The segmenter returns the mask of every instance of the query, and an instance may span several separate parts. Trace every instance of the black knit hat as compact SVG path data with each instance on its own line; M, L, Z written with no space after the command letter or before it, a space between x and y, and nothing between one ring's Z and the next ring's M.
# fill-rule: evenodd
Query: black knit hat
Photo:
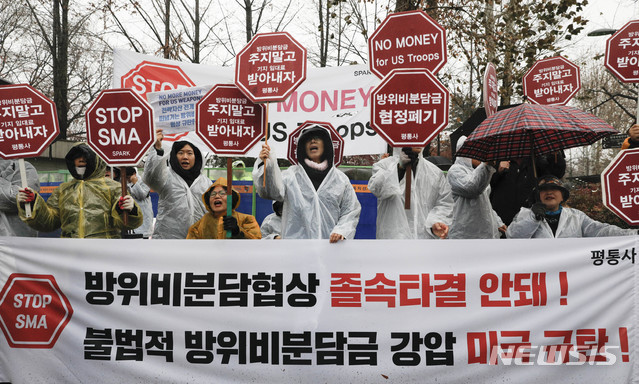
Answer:
M545 175L540 178L538 183L538 187L537 187L539 191L544 190L551 190L553 189L561 191L563 199L563 201L567 201L570 195L569 190L565 187L563 183L560 179L553 175Z

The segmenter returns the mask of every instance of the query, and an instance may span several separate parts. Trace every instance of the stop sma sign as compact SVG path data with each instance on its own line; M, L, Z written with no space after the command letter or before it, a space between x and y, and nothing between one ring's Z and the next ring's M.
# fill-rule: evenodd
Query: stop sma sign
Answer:
M115 166L136 166L155 141L155 134L153 128L153 112L150 106L138 95L132 89L113 89L102 91L86 112L87 136L88 145L110 165Z

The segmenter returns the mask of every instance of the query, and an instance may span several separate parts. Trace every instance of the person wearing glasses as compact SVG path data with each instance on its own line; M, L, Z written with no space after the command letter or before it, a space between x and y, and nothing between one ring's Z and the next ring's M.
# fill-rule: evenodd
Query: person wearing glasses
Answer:
M227 231L231 232L231 239L261 239L261 234L259 226L254 216L238 212L235 209L239 206L240 200L240 194L232 189L232 213L229 217L227 214L227 179L223 177L219 177L202 196L202 200L208 212L198 221L190 227L186 239L227 239Z
M541 177L537 187L539 201L533 204L531 208L521 208L520 212L516 215L506 232L508 238L554 238L587 237L621 236L638 234L636 229L623 229L611 224L602 223L592 219L580 210L563 206L570 196L569 191L559 179L553 175L546 175Z
M318 125L314 125L303 130L299 136L296 154L297 164L281 172L278 166L276 156L265 143L253 168L254 187L262 198L283 202L282 227L281 239L329 239L329 243L336 243L342 240L354 238L361 210L361 206L348 177L334 166L333 159L334 154L332 141L328 130Z

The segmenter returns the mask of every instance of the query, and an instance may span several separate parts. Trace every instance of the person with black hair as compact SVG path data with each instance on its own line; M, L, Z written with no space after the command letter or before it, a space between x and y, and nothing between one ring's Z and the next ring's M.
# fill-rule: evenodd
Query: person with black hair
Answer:
M443 172L434 164L426 160L421 154L423 148L417 147L394 148L393 156L386 157L373 165L373 174L369 181L368 187L377 198L377 214L376 237L380 239L445 239L448 235L449 226L452 222L453 200L450 187ZM410 209L405 209L406 170L409 164L412 171L411 200Z
M282 218L281 220L283 206L283 202L279 201L273 201L272 206L274 212L270 214L264 218L260 227L262 235L262 239L281 239L282 225Z
M202 154L196 146L187 141L177 141L173 143L171 151L168 157L168 163L162 147L163 134L162 129L156 129L156 142L149 152L145 167L143 181L159 195L157 216L152 239L185 239L191 225L198 221L207 211L201 199L202 195L213 182L201 173L203 163Z
M623 229L613 225L599 222L590 218L584 213L576 209L563 206L564 202L568 200L570 193L558 177L552 175L544 175L540 180L537 186L539 201L533 204L531 208L521 208L520 212L516 215L506 232L507 238L558 238L581 237L595 237L637 235L637 229Z
M227 188L228 184L226 178L220 176L208 189L202 196L202 200L208 212L198 221L189 228L187 239L226 239L226 232L231 231L231 239L261 239L261 235L260 228L254 216L238 212L235 209L239 206L240 200L240 194L232 189L232 213L229 217L227 214Z
M143 213L130 195L121 196L121 185L111 179L105 177L106 164L87 144L81 143L72 147L65 157L66 162L73 179L58 186L46 202L41 196L30 188L21 189L17 196L20 218L31 227L42 232L51 232L61 227L61 238L121 238L121 230L138 228L143 222ZM25 212L25 204L32 204L32 216L27 218ZM128 212L128 224L124 225L123 216L124 211Z
M296 154L298 163L283 172L279 169L275 155L268 145L264 144L253 169L254 186L261 198L283 201L282 228L282 239L329 239L330 243L335 243L341 240L354 238L361 210L361 206L348 177L334 166L333 161L334 154L332 141L328 130L318 125L314 125L303 130L299 136Z

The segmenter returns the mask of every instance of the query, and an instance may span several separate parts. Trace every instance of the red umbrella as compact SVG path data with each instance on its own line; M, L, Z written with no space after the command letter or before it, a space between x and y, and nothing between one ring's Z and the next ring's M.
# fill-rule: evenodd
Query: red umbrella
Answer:
M606 136L618 133L612 126L592 114L572 107L559 105L537 105L525 103L519 106L497 112L482 122L468 137L456 155L486 161L520 158L556 152L565 149L592 144Z

